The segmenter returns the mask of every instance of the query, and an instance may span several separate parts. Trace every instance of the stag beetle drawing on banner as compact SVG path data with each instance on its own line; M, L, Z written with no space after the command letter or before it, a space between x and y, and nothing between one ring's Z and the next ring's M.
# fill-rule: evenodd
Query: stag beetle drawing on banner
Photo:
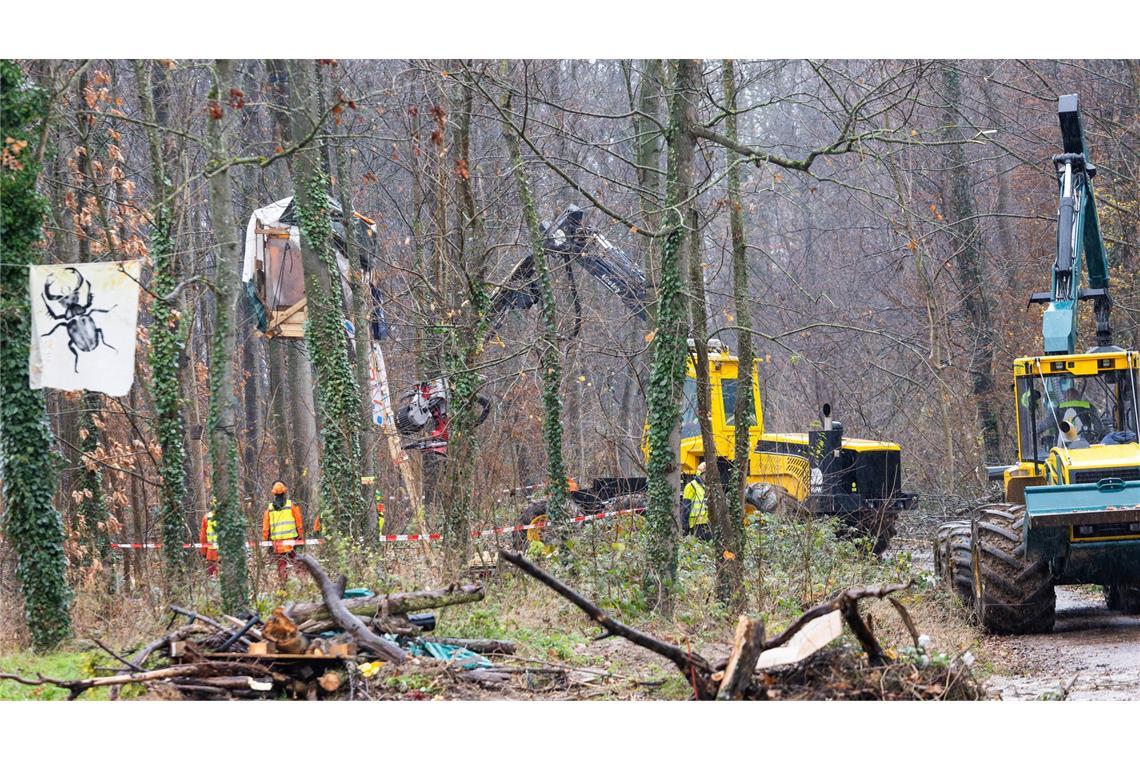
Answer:
M110 312L118 304L105 308L92 308L94 296L91 286L75 267L67 267L65 271L73 273L76 279L76 285L70 290L65 288L58 293L52 293L52 286L56 283L53 275L49 275L44 285L44 290L41 296L48 313L58 323L41 337L49 336L61 327L65 327L69 338L68 347L74 357L74 371L78 374L78 363L79 355L76 349L85 352L92 351L102 344L118 353L118 349L106 342L103 331L95 322L91 314ZM59 302L63 308L63 313L56 313L50 302ZM84 286L87 290L85 302L80 304Z

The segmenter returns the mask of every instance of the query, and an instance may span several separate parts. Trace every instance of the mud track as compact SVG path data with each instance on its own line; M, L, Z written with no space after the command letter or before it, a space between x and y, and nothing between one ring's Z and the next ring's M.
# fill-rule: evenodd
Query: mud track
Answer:
M980 636L985 659L994 664L994 674L983 683L989 692L1007 701L1065 698L1071 700L1140 700L1140 616L1126 615L1108 610L1098 586L1057 586L1056 626L1051 634L1012 636ZM911 549L914 565L933 571L933 555L925 546Z
M986 688L1007 700L1025 700L1066 697L1071 700L1140 700L1140 616L1119 614L1108 610L1098 588L1057 586L1057 620L1052 634L1017 636L987 636L982 640L988 659L997 664L997 673L986 682Z

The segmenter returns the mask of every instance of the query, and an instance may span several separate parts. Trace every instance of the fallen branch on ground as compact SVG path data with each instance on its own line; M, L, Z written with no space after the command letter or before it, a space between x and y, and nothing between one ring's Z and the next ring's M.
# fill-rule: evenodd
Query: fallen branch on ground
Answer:
M324 604L333 620L357 642L358 646L371 650L378 656L387 661L401 664L408 659L407 653L391 642L381 637L368 628L358 617L348 610L344 601L340 598L336 583L331 579L312 555L304 554L298 556L320 588ZM295 607L292 614L296 614Z
M711 678L713 671L708 662L698 654L692 653L613 620L599 607L517 554L500 549L499 555L577 606L608 632L622 637L671 661L693 686L699 699L713 699L718 689Z
M673 662L692 686L697 699L743 699L752 689L756 664L763 651L783 646L810 622L838 610L864 650L871 665L877 667L886 664L887 660L867 621L860 616L858 602L866 598L883 598L909 587L910 583L848 589L830 600L810 609L778 636L767 640L763 639L763 625L742 615L736 633L732 656L712 666L703 657L651 636L612 619L599 607L519 555L500 549L499 555L577 606L606 631L605 636L620 636ZM905 615L904 621L913 633L913 625Z
M412 613L423 610L481 601L484 597L484 589L480 584L451 585L445 589L385 595L343 600L343 606L347 612L359 617L388 616ZM323 602L295 604L285 610L305 633L318 633L324 623L329 628L333 627L330 612Z

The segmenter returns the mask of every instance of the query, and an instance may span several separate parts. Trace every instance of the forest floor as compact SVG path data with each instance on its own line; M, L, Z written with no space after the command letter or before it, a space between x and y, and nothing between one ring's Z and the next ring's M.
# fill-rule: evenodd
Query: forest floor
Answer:
M806 609L850 587L910 581L913 585L895 596L910 612L918 632L930 637L926 652L940 663L971 655L974 675L993 699L1140 699L1140 618L1110 614L1098 593L1086 588L1059 587L1057 631L1044 636L990 637L968 623L960 602L935 584L929 545L915 525L902 533L885 557L875 557L864 546L837 538L826 522L807 527L771 522L759 543L755 532L750 540L745 587L749 613L765 617L768 637L780 632ZM490 689L456 679L439 661L382 667L370 691L380 699L670 700L691 698L692 687L670 662L621 638L594 639L600 631L582 612L535 581L503 566L486 579L484 601L437 610L436 637L509 639L517 643L516 655L492 657L496 665L519 669L509 683ZM612 612L616 619L714 660L729 654L735 621L714 598L712 548L689 537L681 543L678 596L674 614L667 618L647 610L640 583L643 531L630 526L596 525L577 535L563 553L540 560L547 570ZM89 585L79 591L74 609L75 641L46 656L31 655L11 597L0 610L0 671L68 678L105 675L118 665L92 642L97 639L119 652L132 651L158 636L170 624L170 612L154 589L112 595ZM367 560L375 577L354 576L351 583L393 592L441 586L418 547L396 545ZM910 634L893 608L886 600L863 600L861 611L872 618L876 638L901 663L918 661ZM262 614L287 601L318 599L316 586L302 573L282 587L261 577L256 606ZM214 581L197 577L174 602L216 615L217 597ZM28 687L0 681L0 700L65 698L66 692L48 687ZM852 637L846 633L832 649L849 648L848 664L863 659ZM859 686L860 674L850 668L839 680ZM140 690L123 696L162 698L156 689L147 695ZM105 694L87 693L84 698L105 699Z

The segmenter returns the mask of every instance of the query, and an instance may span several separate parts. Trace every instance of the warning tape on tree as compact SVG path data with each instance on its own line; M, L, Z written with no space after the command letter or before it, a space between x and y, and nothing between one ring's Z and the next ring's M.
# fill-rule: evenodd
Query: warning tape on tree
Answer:
M625 515L644 513L644 507L632 508L571 517L568 522L572 524L580 524ZM529 525L516 525L480 530L471 531L472 538L483 538L532 530L545 525L533 523ZM428 533L426 534L386 534L378 537L377 541L382 543L401 542L436 541L443 539L442 533ZM305 545L315 545L323 543L323 539L290 539L278 541L249 541L246 546L290 548ZM142 550L162 548L162 543L115 543L110 545L114 548L128 550L135 549ZM202 543L184 543L181 548L188 549L217 548L211 545Z

